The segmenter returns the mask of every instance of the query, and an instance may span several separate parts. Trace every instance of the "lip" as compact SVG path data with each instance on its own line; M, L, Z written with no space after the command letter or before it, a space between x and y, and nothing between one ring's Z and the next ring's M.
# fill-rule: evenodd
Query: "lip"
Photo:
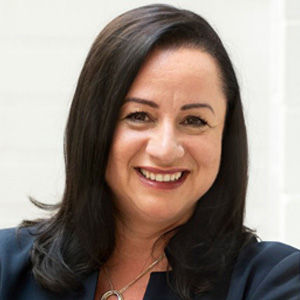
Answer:
M174 169L172 169L172 172L183 172L183 173L182 177L178 180L177 181L161 182L155 181L148 179L141 174L138 168L135 168L135 170L142 184L148 187L161 190L170 190L175 189L182 185L185 181L187 177L189 174L189 172L185 171L182 169L177 169L176 170L180 170L178 171L174 171L175 169ZM167 172L165 170L164 174L166 173L171 174L169 169ZM144 168L149 171L150 171L149 168ZM156 173L161 173L162 170L160 170L160 171ZM151 168L150 168L150 169L154 170ZM151 171L151 172L155 173L152 171ZM159 169L154 169L157 170Z
M171 174L179 172L185 172L189 171L187 169L179 168L165 169L160 169L152 167L139 166L134 169L143 169L156 174Z

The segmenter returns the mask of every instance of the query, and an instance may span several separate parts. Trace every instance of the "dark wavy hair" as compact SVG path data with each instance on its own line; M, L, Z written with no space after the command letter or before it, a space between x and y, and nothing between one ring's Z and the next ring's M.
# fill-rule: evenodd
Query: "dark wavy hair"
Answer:
M193 215L186 223L177 228L175 233L169 241L165 250L172 273L172 279L168 281L173 290L183 299L190 299L192 295L205 293L216 288L226 274L230 274L234 262L240 250L254 233L243 225L247 182L247 167L248 163L247 140L239 87L231 61L218 35L206 20L191 11L180 9L167 5L158 4L140 7L124 13L113 20L102 30L92 45L80 75L68 118L65 134L65 152L66 181L62 201L53 206L44 205L32 199L35 204L45 209L55 209L55 213L47 219L24 222L22 226L36 225L37 231L31 255L34 277L43 287L56 292L75 290L81 287L82 280L90 273L100 268L109 258L115 248L115 210L110 191L105 181L105 172L113 136L120 108L129 89L143 63L154 48L165 49L183 47L192 47L208 53L213 57L220 70L224 93L227 99L227 109L222 141L222 154L219 172L214 183L207 193L199 199Z

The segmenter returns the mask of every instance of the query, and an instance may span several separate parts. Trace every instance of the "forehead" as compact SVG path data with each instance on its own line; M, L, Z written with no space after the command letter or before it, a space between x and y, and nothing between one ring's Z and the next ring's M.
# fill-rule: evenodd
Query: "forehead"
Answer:
M134 97L151 100L162 104L175 106L195 102L202 101L209 102L213 105L221 105L220 101L225 103L225 96L223 91L221 78L218 66L213 57L209 54L200 49L196 48L181 47L176 49L155 49L149 56L139 71L138 74L128 92L127 97Z

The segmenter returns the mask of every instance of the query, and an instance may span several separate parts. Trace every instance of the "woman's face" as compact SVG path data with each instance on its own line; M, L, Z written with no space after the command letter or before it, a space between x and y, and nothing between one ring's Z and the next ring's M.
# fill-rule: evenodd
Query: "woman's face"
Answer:
M214 60L209 54L198 49L186 48L162 50L157 49L153 51L139 72L128 93L121 109L109 157L106 173L106 180L113 193L115 204L123 218L133 221L167 224L179 224L185 222L191 215L195 207L196 202L205 194L212 185L217 175L220 163L222 135L224 124L226 105L226 99L222 89L222 85L218 68Z

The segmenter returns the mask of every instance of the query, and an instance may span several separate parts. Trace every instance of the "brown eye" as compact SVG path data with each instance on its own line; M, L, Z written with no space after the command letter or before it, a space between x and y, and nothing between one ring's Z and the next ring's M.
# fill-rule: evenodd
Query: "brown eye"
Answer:
M207 125L208 123L203 119L196 116L189 116L187 117L186 117L184 121L181 123L184 125L195 127L203 127Z
M149 122L151 121L147 113L143 112L135 112L133 113L132 113L126 116L126 119L134 122Z

